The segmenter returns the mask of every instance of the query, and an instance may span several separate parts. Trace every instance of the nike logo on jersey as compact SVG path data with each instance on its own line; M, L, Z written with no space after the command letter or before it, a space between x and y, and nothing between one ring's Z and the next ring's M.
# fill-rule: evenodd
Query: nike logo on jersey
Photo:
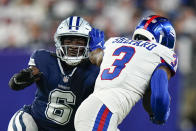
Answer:
M102 47L102 43L101 45L102 42L103 41L100 42L96 45Z

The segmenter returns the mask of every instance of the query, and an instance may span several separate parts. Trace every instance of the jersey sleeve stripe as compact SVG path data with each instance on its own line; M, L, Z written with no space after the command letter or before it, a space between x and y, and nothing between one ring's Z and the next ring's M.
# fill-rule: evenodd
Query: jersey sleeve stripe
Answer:
M103 105L98 113L97 117L96 118L94 126L92 131L98 131L102 130L103 131L107 131L107 130L111 116L112 116L112 114L109 110L105 105Z
M33 58L30 58L28 65L31 66L36 66L35 61Z
M107 116L105 122L103 129L103 131L107 131L107 129L109 125L112 114L113 113L109 111Z

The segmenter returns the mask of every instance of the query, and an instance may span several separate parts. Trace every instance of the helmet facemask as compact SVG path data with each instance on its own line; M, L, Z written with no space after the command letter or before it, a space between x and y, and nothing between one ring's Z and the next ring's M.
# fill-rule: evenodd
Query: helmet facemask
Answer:
M89 40L88 37L80 36L76 36L69 35L65 36L62 36L59 38L60 42L60 46L56 51L58 57L62 59L61 60L66 62L69 66L70 65L74 66L78 64L83 60L89 57L89 53L88 44Z

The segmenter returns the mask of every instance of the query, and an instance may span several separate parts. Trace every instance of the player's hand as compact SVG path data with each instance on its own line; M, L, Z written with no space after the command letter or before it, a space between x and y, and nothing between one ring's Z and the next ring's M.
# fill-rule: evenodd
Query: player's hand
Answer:
M24 69L19 72L16 77L17 82L23 83L24 82L33 82L34 81L32 72L33 70L29 68L25 69Z
M26 68L28 69L24 69L19 72L15 77L16 78L15 82L19 84L19 83L22 84L29 83L33 83L34 82L36 78L40 77L42 74L43 73L39 73L35 75L33 75L33 70L30 68Z
M170 107L169 109L163 118L160 118L159 116L151 115L150 117L150 121L151 119L152 123L162 125L168 120L170 113Z
M90 37L89 47L90 51L92 51L98 48L104 49L104 42L105 44L104 36L104 32L98 29L93 28L89 33Z

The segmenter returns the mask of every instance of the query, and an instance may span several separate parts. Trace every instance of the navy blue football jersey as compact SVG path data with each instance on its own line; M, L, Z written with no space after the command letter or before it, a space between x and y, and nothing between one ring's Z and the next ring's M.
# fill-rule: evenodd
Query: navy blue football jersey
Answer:
M58 62L57 57L55 57L54 53L44 50L36 50L32 55L29 62L29 66L32 65L37 67L42 74L41 79L36 83L37 89L34 101L31 105L25 106L24 105L23 110L31 114L36 122L39 130L50 131L74 131L74 119L75 113L77 109L83 100L89 96L93 91L95 82L99 72L99 67L95 66L96 65L91 64L89 60L84 61L75 68L74 67L61 64L64 72L64 75L63 75Z

